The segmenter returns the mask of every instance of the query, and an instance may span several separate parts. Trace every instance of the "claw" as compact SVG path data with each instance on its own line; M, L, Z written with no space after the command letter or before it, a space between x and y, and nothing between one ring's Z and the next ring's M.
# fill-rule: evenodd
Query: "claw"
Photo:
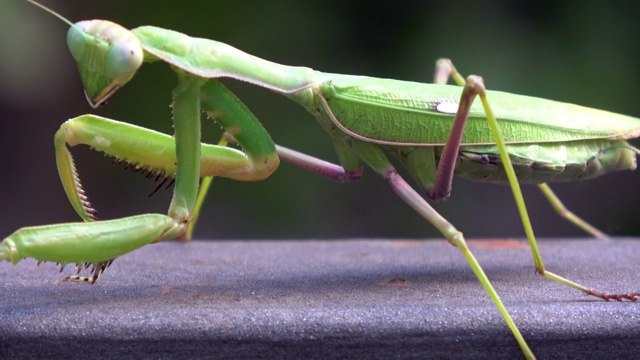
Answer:
M593 289L589 289L586 293L589 295L597 297L607 301L613 300L621 302L627 300L633 302L637 301L640 297L640 293L615 294L603 293L598 292Z
M79 275L65 276L62 281L79 282L88 282L94 284L104 272L112 263L114 259L104 262L100 262L95 264L91 263L85 263L84 266L85 269L92 265L91 271L90 272L94 274L90 277L78 276ZM81 264L78 268L78 274L82 266Z

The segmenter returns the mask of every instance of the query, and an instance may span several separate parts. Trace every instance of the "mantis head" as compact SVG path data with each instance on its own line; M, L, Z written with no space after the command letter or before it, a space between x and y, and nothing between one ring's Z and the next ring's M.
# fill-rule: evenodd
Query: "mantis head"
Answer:
M143 51L140 42L136 36L126 28L112 22L103 20L93 20L83 21L73 24L63 16L43 5L33 0L26 0L58 18L71 26L67 34L67 42L71 53L78 66L88 102L94 108L106 102L116 91L130 80L141 65L143 60Z
M87 99L93 109L105 103L116 91L130 80L141 65L143 60L143 51L140 42L136 36L126 28L112 22L104 20L89 20L76 23L69 30L67 36L67 43L72 56L77 63Z

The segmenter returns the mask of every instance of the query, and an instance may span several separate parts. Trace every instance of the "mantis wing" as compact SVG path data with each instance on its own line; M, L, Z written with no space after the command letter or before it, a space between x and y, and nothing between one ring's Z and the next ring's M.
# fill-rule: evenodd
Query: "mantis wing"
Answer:
M331 74L320 74L328 80L322 87L322 92L339 126L350 135L371 142L390 145L443 145L447 142L462 90L459 86L428 84L388 79ZM555 101L495 91L487 91L506 143L559 142L592 139L627 139L640 135L640 120L632 117ZM461 145L494 144L481 103L476 103L472 105ZM521 109L536 109L527 112Z

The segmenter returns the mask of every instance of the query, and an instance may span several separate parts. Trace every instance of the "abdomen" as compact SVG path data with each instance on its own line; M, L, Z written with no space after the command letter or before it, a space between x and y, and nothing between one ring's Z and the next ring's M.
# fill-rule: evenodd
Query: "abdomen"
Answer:
M530 183L535 184L549 182L570 181L594 178L610 172L622 170L632 170L636 168L636 156L639 151L623 140L615 140L597 139L559 143L517 144L512 144L507 146L518 180L522 183ZM492 145L480 145L478 146L464 146L460 149L456 169L456 174L471 180L496 183L507 183L506 175L496 147Z

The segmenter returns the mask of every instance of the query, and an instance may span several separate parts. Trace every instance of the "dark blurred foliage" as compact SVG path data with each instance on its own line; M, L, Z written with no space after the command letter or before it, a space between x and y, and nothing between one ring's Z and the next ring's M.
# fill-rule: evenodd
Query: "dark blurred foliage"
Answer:
M521 1L273 1L79 1L48 1L42 2L74 21L96 18L110 19L127 27L154 25L225 42L265 59L286 64L307 66L324 71L430 82L435 58L451 57L461 72L483 75L489 88L575 103L640 117L640 23L637 19L639 2ZM94 111L86 103L74 63L65 47L67 24L21 0L5 0L0 3L0 115L3 125L0 164L0 234L8 234L22 226L78 220L59 185L52 143L54 133L64 120L90 112L170 133L170 92L176 81L171 69L161 64L148 65L104 107ZM369 170L361 182L347 185L334 183L284 163L270 179L256 183L242 183L216 178L195 237L215 239L246 238L342 238L346 237L439 238L440 234L395 196L386 183ZM601 229L615 235L640 235L640 172L622 172L587 182L560 184L553 187L570 208ZM102 219L148 212L166 212L172 192L168 191L148 198L155 184L80 146L74 150L85 187ZM435 207L469 237L522 237L523 233L509 188L456 179L451 200ZM300 107L268 91L232 81L224 81L254 111L278 143L333 161L337 160L328 138ZM524 191L538 236L580 236L584 235L558 218L536 189L528 186ZM214 143L219 135L218 126L204 122L205 140Z

